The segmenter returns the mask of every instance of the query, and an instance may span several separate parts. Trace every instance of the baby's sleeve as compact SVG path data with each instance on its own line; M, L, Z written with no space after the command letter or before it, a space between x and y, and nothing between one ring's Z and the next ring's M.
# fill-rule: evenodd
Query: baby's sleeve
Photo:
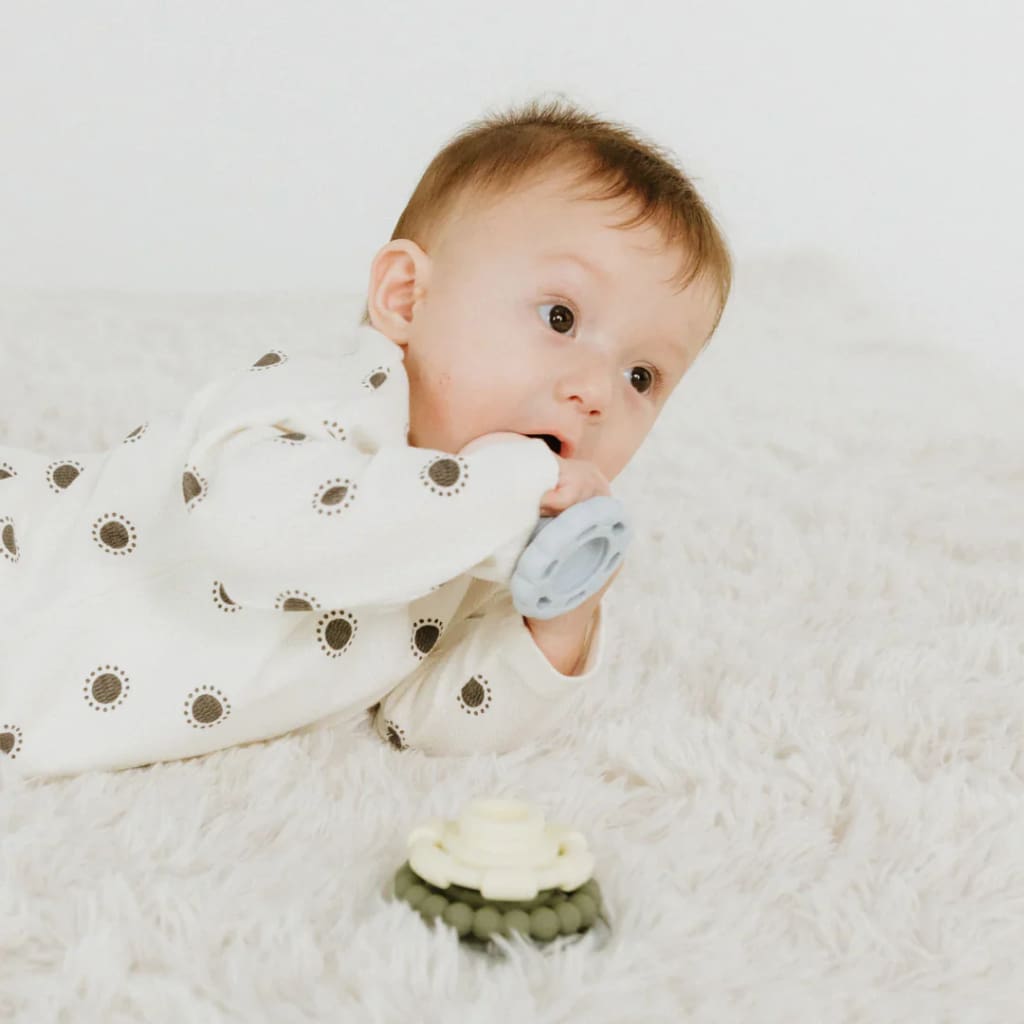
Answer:
M199 561L234 603L275 609L289 598L308 601L312 607L395 606L413 601L463 573L506 584L538 520L541 495L558 484L558 461L543 441L513 435L464 455L408 446L408 384L399 347L390 342L375 349L364 344L341 369L338 359L290 359L277 351L250 367L214 382L197 397L186 415L187 454L181 484L185 504L183 557Z
M416 671L391 690L371 711L374 731L398 750L414 748L431 755L459 755L508 752L555 728L572 713L604 667L606 645L603 601L599 604L580 675L568 676L556 671L539 648L507 591L499 592L481 611L454 624Z

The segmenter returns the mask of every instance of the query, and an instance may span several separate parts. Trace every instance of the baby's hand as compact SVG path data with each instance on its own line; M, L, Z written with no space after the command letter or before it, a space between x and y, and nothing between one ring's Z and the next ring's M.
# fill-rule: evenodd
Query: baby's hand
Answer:
M577 459L566 459L556 455L559 463L559 481L555 488L545 493L541 500L541 516L556 515L573 505L599 495L610 496L611 492L609 482L593 462Z
M579 459L565 459L555 454L559 467L559 479L556 487L542 495L540 514L547 516L556 515L571 506L595 496L611 494L609 482L593 463ZM461 449L460 454L464 454L495 441L523 437L515 433L497 432L474 439Z

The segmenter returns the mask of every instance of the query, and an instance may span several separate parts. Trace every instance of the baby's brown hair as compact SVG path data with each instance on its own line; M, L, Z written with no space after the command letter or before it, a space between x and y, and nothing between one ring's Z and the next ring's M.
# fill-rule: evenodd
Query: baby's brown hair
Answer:
M717 315L704 347L718 326L731 290L733 271L730 250L711 212L688 177L663 148L645 140L629 127L593 116L566 100L533 101L471 123L443 147L426 169L395 226L391 239L410 239L427 252L433 231L451 212L460 198L468 192L491 198L507 194L528 177L548 167L574 170L584 199L629 198L638 208L635 215L615 227L628 229L652 220L660 230L667 246L677 246L684 255L676 284L680 291L702 274L713 283L718 299ZM371 323L366 309L361 323Z

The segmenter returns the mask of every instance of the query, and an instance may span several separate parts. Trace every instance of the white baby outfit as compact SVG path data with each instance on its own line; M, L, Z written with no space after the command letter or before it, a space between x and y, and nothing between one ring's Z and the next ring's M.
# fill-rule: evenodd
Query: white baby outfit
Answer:
M360 718L371 711L376 732L395 747L445 755L508 750L566 716L603 663L604 615L600 607L581 675L566 677L550 666L512 602L507 583L538 519L541 496L558 482L558 461L542 440L515 437L460 455L408 446L409 387L402 348L368 325L350 330L331 354L299 355L276 350L202 388L180 416L154 417L109 451L56 457L0 445L0 762L35 777L138 766L272 737L326 718Z

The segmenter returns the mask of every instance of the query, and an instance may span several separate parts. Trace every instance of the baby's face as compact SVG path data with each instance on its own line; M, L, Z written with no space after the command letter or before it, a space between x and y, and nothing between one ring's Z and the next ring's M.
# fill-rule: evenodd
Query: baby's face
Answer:
M410 240L395 239L381 250L373 264L368 303L372 325L404 348L410 387L410 445L454 453L483 433L510 431L526 435L551 434L563 439L561 456L593 461L611 481L637 450L714 325L716 310L713 286L700 279L678 294L673 282L681 253L663 248L659 231L651 225L625 230L609 226L633 212L618 201L572 199L564 177L549 178L481 209L469 205L444 226L428 254ZM593 264L592 269L573 262L573 258Z

